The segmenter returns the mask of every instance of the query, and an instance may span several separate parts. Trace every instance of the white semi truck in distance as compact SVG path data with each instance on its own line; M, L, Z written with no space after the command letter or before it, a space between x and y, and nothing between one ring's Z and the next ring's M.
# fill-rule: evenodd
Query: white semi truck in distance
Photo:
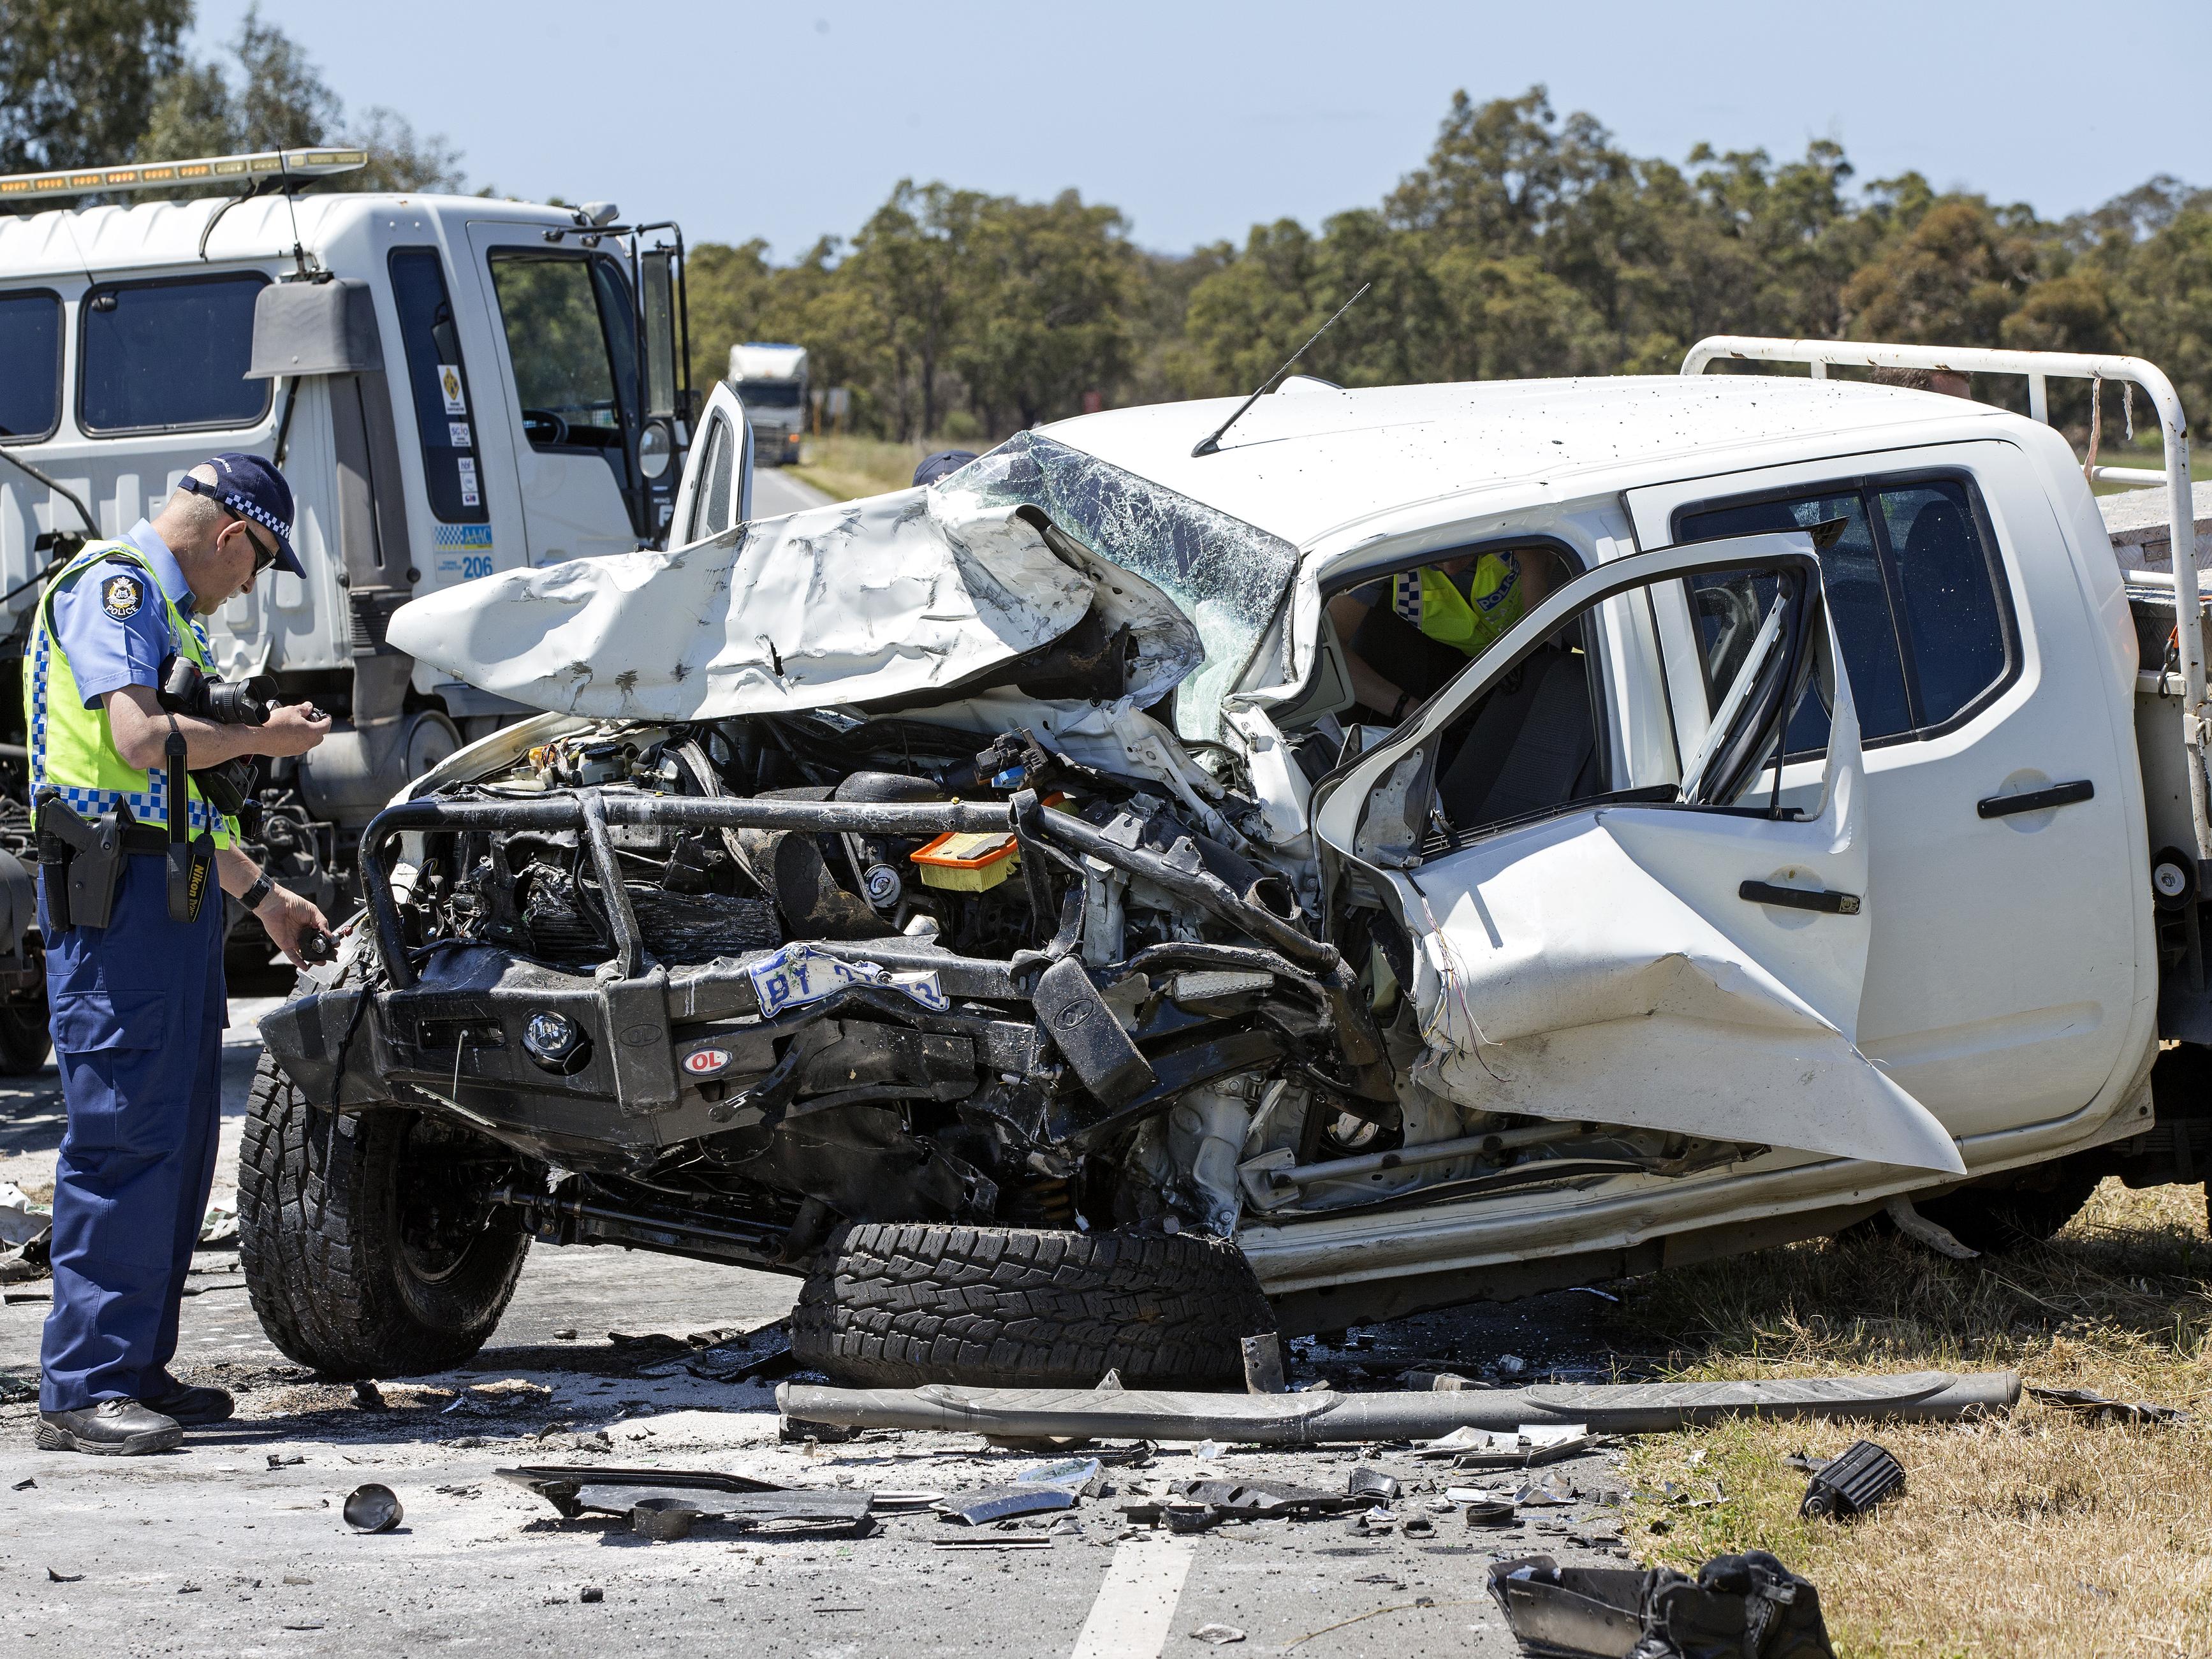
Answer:
M276 459L294 488L303 578L281 573L207 617L216 665L226 677L270 676L283 700L310 699L334 714L331 736L312 754L269 766L250 836L279 878L331 908L350 902L353 848L367 820L413 776L520 711L397 651L385 638L390 614L411 598L506 570L667 543L695 425L732 458L746 453L726 398L702 417L689 383L681 233L673 223L623 223L610 203L571 209L467 197L315 191L324 180L365 164L363 151L320 149L0 178L0 1071L43 1058L46 1020L28 880L27 762L15 684L41 576L88 538L116 537L160 508L185 471L217 450L251 450ZM129 194L212 185L234 194L128 203ZM702 532L703 499L676 529L678 542ZM719 497L724 522L745 495L741 478ZM125 204L79 206L66 198L91 192ZM265 943L248 922L240 960Z
M748 343L732 346L727 380L742 403L754 436L756 459L762 463L781 465L799 460L810 406L808 354L805 346L773 343Z

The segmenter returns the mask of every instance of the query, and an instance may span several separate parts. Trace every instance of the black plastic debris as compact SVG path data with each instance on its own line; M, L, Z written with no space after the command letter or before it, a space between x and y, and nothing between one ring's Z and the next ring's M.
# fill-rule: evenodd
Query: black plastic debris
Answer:
M381 1412L388 1408L376 1382L361 1379L352 1384L353 1404L358 1408L365 1411Z
M1382 1502L1395 1500L1400 1496L1402 1489L1399 1480L1370 1467L1356 1466L1351 1472L1347 1482L1347 1492L1351 1497Z
M304 1454L283 1454L270 1452L266 1456L267 1468L271 1470L304 1464Z
M1509 1497L1477 1499L1467 1503L1463 1511L1468 1527L1501 1527L1514 1525L1517 1519L1517 1504Z
M396 1528L404 1517L404 1508L398 1498L389 1487L378 1483L368 1483L359 1486L348 1495L341 1512L347 1524L357 1531L368 1534L384 1533Z
M1869 1440L1856 1441L1813 1474L1801 1506L1800 1516L1844 1520L1858 1516L1904 1490L1906 1474L1894 1455Z
M494 1470L499 1477L531 1491L553 1505L564 1519L575 1520L591 1513L621 1517L650 1537L652 1527L679 1525L653 1518L688 1510L693 1516L685 1532L707 1521L727 1522L745 1528L784 1525L860 1537L873 1530L871 1493L863 1489L793 1489L749 1477L715 1471L558 1465L526 1465ZM649 1517L641 1528L635 1518L641 1509Z
M2192 1421L2191 1413L2172 1407L2145 1401L2122 1401L2110 1398L2094 1389L2045 1387L2030 1384L2026 1391L2039 1402L2076 1413L2100 1423L2160 1424L2183 1426Z
M1547 1554L1498 1562L1490 1569L1489 1587L1524 1653L1547 1659L1834 1659L1814 1587L1762 1551L1710 1559L1694 1579L1671 1569L1563 1568Z
M36 1488L35 1479L27 1477L13 1484L9 1490L18 1492Z
M1370 1505L1371 1498L1272 1482L1193 1480L1170 1483L1161 1496L1121 1505L1121 1513L1133 1523L1165 1526L1175 1532L1201 1532L1226 1522L1328 1516Z
M702 1516L702 1511L687 1499L665 1497L647 1498L635 1504L629 1514L631 1531L655 1541L672 1541L684 1537L692 1531Z
M81 1582L85 1575L79 1573L64 1573L50 1566L46 1570L49 1581L57 1583L70 1583Z
M584 1586L580 1590L579 1601L589 1605L604 1602L604 1589L597 1586Z

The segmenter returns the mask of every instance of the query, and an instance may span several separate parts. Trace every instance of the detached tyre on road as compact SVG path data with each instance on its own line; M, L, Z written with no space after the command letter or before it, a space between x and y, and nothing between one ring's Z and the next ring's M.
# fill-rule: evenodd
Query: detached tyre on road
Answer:
M804 1286L790 1322L792 1349L799 1362L848 1385L904 1387L934 1382L985 1386L1092 1386L1110 1369L1128 1386L1191 1387L1242 1381L1241 1338L1274 1329L1273 1314L1240 1249L1198 1236L1040 1231L929 1224L853 1224L832 1237Z
M265 1054L256 1068L241 1146L239 1202L242 1263L252 1305L271 1341L295 1361L339 1379L384 1377L441 1371L468 1360L489 1339L514 1291L529 1243L515 1211L485 1202L507 1154L483 1138L399 1108L345 1116L312 1107Z

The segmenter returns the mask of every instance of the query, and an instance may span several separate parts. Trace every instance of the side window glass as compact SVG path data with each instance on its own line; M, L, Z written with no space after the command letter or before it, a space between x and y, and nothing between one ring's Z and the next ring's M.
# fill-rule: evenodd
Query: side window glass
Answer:
M85 296L81 307L82 368L80 418L88 433L110 434L248 426L262 421L270 407L271 381L243 378L250 364L256 298L268 280L257 272L222 276L94 286Z
M709 421L702 456L700 478L685 538L686 543L711 536L730 527L733 444L729 421L718 414Z
M1895 562L1922 708L1919 724L1936 725L1948 720L2004 675L2008 664L2006 628L1989 548L1981 534L1965 486L1954 481L1939 480L1881 490L1877 496L1884 533Z
M482 491L474 405L440 254L433 246L394 249L389 263L432 511L442 523L483 526L489 521ZM492 573L490 539L486 534L477 547L475 538L459 538L450 550L441 537L439 557L441 572L464 580ZM451 551L453 568L446 570Z
M1803 529L1843 519L1845 526L1833 543L1820 553L1827 602L1832 612L1864 738L1869 740L1908 732L1914 725L1893 611L1874 533L1861 494L1853 489L1791 500L1747 503L1684 516L1676 526L1677 540L1686 542ZM1828 713L1817 698L1808 696L1796 712L1785 738L1786 751L1792 755L1823 752L1828 738ZM1692 606L1701 634L1709 642L1724 619L1715 613L1716 600L1692 583ZM1717 707L1717 689L1708 658L1708 707Z
M494 254L491 269L516 383L521 418L531 445L540 449L577 447L620 451L623 418L592 268L597 262L585 257Z
M0 441L46 438L58 428L61 407L62 338L62 303L52 291L33 290L0 294Z

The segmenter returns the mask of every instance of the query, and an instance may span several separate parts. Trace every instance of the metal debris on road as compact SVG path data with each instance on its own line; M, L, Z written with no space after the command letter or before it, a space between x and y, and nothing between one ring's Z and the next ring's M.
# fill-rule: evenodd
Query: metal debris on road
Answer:
M2039 1402L2084 1415L2099 1423L2152 1423L2185 1426L2193 1420L2191 1414L2180 1409L2145 1401L2123 1401L2110 1398L2094 1389L2075 1388L2054 1388L2030 1384L2026 1391Z
M1531 1425L1580 1425L1593 1432L1634 1433L1669 1431L1736 1415L1939 1420L1978 1416L2017 1403L2018 1374L1926 1371L1894 1376L1682 1383L1540 1384L1510 1389L1368 1394L1217 1395L1138 1389L993 1389L934 1384L915 1389L849 1389L791 1382L778 1388L778 1404L787 1420L849 1427L939 1430L1026 1438L1203 1438L1218 1455L1221 1440L1271 1447L1433 1438L1462 1428L1521 1431Z
M1201 1532L1225 1522L1321 1516L1339 1514L1370 1504L1371 1498L1348 1493L1331 1493L1286 1483L1256 1480L1194 1480L1167 1482L1164 1492L1121 1505L1121 1513L1133 1524L1165 1525L1174 1532Z
M49 1581L57 1583L67 1583L81 1582L85 1575L80 1573L65 1574L50 1566L46 1570Z
M1851 1444L1814 1474L1800 1507L1800 1516L1844 1520L1864 1514L1905 1489L1906 1474L1897 1459L1884 1448L1863 1438Z
M1270 1332L1261 1335L1243 1337L1240 1341L1247 1391L1255 1395L1279 1395L1289 1392L1279 1334Z
M358 1532L371 1534L387 1532L398 1526L404 1516L404 1508L398 1496L387 1486L376 1483L366 1483L354 1489L346 1498L342 1512L346 1523Z
M1582 1424L1526 1424L1510 1432L1465 1427L1413 1448L1415 1455L1426 1458L1452 1457L1455 1468L1474 1469L1531 1467L1577 1455L1589 1449L1588 1429Z
M689 1510L694 1517L684 1531L703 1520L726 1521L750 1529L779 1523L860 1537L872 1530L872 1495L864 1489L789 1488L754 1478L715 1471L552 1465L527 1465L495 1469L496 1476L527 1489L552 1504L564 1520L578 1520L588 1514L621 1517L641 1531L678 1523L652 1518ZM642 1508L649 1516L644 1527L637 1526L636 1515Z
M939 1538L933 1540L937 1548L950 1550L1038 1550L1052 1548L1052 1536L1048 1534L1020 1534L975 1537Z
M972 1526L982 1526L1024 1516L1071 1510L1079 1503L1077 1493L1058 1486L1012 1484L988 1487L943 1502L944 1515Z
M1396 1499L1402 1492L1401 1483L1395 1478L1367 1466L1361 1465L1353 1467L1347 1478L1346 1491L1351 1497L1385 1501Z
M1247 1634L1243 1629L1224 1624L1208 1623L1190 1632L1194 1639L1212 1645L1226 1645L1244 1642Z
M304 1455L296 1453L286 1454L272 1452L267 1455L266 1462L268 1469L276 1470L287 1467L302 1465L305 1461Z

